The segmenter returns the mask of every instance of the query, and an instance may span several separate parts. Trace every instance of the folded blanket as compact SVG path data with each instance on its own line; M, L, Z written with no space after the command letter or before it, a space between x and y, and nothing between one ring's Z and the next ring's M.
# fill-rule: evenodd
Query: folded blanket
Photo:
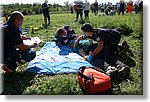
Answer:
M72 73L76 73L80 66L86 66L93 67L90 63L86 61L77 53L75 53L73 49L68 45L63 46L55 43L56 42L47 42L41 50L36 53L37 54L35 58L29 64L26 70L26 72L40 73L43 74L55 74Z

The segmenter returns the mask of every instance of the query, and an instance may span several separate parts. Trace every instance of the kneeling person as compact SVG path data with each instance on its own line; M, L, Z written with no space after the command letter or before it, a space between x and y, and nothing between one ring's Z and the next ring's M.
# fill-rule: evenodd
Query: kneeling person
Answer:
M130 74L130 70L128 66L120 61L118 60L117 60L116 56L112 55L108 50L105 50L103 51L101 56L94 56L91 61L89 61L92 65L103 70L104 72L112 78L115 79L123 79L128 78ZM93 53L94 50L98 47L98 43L96 43L91 39L82 39L85 37L81 36L83 37L78 37L78 38L75 44L76 44L75 46L75 50L78 51L81 56L86 60L87 60L87 56L88 56ZM101 57L102 56L104 57Z
M115 55L116 52L118 47L118 44L120 40L121 36L119 32L117 30L113 29L99 29L101 28L93 29L93 27L89 24L84 24L81 28L82 32L83 30L83 35L79 36L76 41L74 45L75 48L78 45L79 41L85 39L89 38L97 42L97 46L92 53L87 56L83 57L90 62L95 59L101 59L108 63L109 64L113 66L116 66L116 63L117 59Z

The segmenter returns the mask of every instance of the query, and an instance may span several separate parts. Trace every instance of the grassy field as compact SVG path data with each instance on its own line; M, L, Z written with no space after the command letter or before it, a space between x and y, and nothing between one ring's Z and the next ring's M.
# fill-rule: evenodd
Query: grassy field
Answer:
M127 41L134 55L134 58L129 55L122 55L121 57L126 64L130 66L131 70L131 74L129 78L125 80L123 80L113 81L112 95L142 95L143 93L143 64L142 66L143 60L143 34L142 23L143 19L141 14L130 14L111 16L95 16L92 14L90 14L90 20L85 21L88 22L95 28L99 27L114 28L115 28L120 30L122 34L122 38L121 39L120 44L125 40ZM79 85L76 74L51 75L33 74L28 74L24 73L25 68L29 65L28 64L27 62L26 64L19 66L17 70L17 73L8 74L4 74L4 92L1 94L13 94L42 95L82 95L83 93L80 88ZM51 14L51 25L47 26L43 26L43 16L41 15L37 15L25 16L23 27L29 29L29 34L26 36L34 37L32 36L37 36L41 38L44 42L45 43L40 44L38 48L34 50L39 51L44 44L54 39L54 34L58 28L63 26L66 25L70 25L76 31L77 35L81 35L80 27L82 26L81 22L73 22L75 19L75 14L71 14L67 13L69 14ZM34 34L31 34L32 28L36 28L34 32Z

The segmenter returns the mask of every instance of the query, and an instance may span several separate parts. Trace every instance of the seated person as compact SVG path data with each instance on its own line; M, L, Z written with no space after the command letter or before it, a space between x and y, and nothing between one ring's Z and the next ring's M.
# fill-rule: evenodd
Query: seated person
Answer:
M108 17L108 15L112 16L116 14L116 11L109 6L105 9L105 13Z
M74 30L73 29L72 30L70 26L65 26L63 27L58 29L55 36L57 41L58 42L63 45L68 44L70 44L74 42L76 38L76 35Z
M34 59L36 55L35 51L31 50L31 48L36 48L38 46L35 42L33 45L26 45L23 43L23 39L28 39L28 37L22 36L20 31L19 29L22 25L24 16L23 15L22 13L18 11L14 11L7 22L6 23L2 25L2 30L5 32L3 33L4 41L3 49L4 55L3 70L6 72L12 72L16 71L16 69L19 63L23 60L26 62L28 62Z

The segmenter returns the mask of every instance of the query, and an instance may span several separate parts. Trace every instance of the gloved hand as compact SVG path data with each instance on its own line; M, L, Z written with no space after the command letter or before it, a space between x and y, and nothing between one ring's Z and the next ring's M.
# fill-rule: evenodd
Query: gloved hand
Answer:
M93 57L90 53L88 57L88 62L91 62L92 61L92 57Z

